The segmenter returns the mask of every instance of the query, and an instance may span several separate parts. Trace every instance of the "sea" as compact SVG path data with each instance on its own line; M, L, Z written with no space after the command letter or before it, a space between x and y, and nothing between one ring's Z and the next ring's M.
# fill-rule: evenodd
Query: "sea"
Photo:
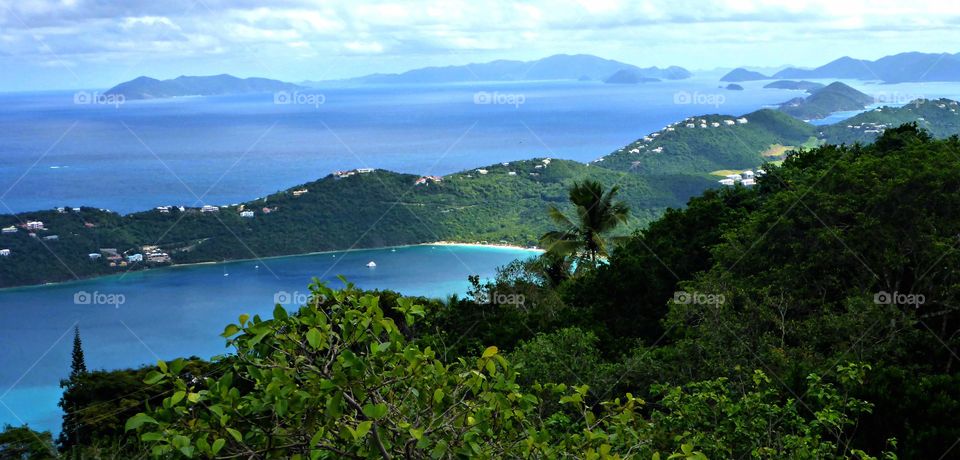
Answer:
M443 174L509 161L541 156L590 162L672 122L704 113L740 115L800 96L801 92L761 88L766 82L745 82L743 91L727 90L714 76L636 85L612 85L594 82L542 82L383 86L333 86L289 93L129 101L106 97L98 90L0 93L0 214L68 206L93 206L125 214L162 205L230 204L248 200L323 177L337 170L368 167L420 174ZM292 308L307 295L307 285L314 276L337 286L339 274L364 288L397 290L406 294L438 297L467 292L467 275L494 276L496 268L533 253L517 249L461 246L414 246L169 268L60 284L0 290L0 422L58 432L61 421L59 380L68 374L73 327L80 327L88 368L117 369L151 364L163 359L194 355L207 358L226 352L220 331L241 313L269 314L277 301ZM960 85L939 83L887 85L853 81L847 83L889 105L902 105L918 97L960 99ZM859 112L832 114L830 122L840 121Z

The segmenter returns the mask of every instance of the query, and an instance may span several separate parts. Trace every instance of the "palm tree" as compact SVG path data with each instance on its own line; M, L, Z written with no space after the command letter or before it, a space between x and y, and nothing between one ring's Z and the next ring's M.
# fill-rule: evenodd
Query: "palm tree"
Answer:
M629 212L628 206L623 202L614 200L620 189L616 185L605 192L603 185L596 181L586 180L581 182L575 182L569 192L569 198L575 209L576 219L567 218L556 206L550 206L549 213L551 219L563 230L547 232L541 239L541 245L551 252L557 255L574 257L578 264L578 270L584 266L595 267L600 258L607 257L609 244L605 236L621 224L626 222Z

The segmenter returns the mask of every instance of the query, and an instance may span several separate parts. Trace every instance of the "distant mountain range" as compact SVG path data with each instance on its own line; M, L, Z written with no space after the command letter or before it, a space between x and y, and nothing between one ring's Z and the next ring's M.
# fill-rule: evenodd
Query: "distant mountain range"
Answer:
M673 80L689 78L692 74L684 68L673 66L662 68L654 67L642 68L618 61L583 54L573 55L559 54L532 61L504 60L455 66L421 68L397 74L374 74L350 79L345 81L355 83L395 84L470 82L475 81L571 80L605 81L621 71L627 72L614 80L634 79L638 82L648 79L666 79Z
M289 91L301 89L301 86L276 80L261 78L247 78L243 79L225 74L210 76L181 76L174 79L160 80L144 76L117 85L106 91L106 95L121 95L128 100L150 99L189 96L204 96Z
M834 112L856 110L862 109L875 102L874 98L840 82L834 82L825 87L815 90L806 98L796 98L781 104L780 110L799 119L817 119L825 117Z
M887 83L949 81L960 81L960 54L908 52L881 58L875 61L856 59L849 57L843 57L813 69L786 68L773 75L775 79L825 78L837 78L881 81Z

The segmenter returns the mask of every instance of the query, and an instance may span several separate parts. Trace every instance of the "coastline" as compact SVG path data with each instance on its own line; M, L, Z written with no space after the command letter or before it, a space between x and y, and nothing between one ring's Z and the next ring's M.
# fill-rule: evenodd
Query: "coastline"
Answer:
M235 263L321 255L374 251L430 246L453 247L463 247L516 250L539 254L545 252L541 249L534 247L526 247L508 244L465 243L449 241L437 241L433 242L388 246L352 249L334 250L271 256L255 258L233 259L218 261L195 262L169 265L119 273L99 275L70 280L37 284L29 284L0 288L0 294L8 291L67 286L71 284L113 277L122 277L129 274L154 272L154 271L206 266L225 265Z

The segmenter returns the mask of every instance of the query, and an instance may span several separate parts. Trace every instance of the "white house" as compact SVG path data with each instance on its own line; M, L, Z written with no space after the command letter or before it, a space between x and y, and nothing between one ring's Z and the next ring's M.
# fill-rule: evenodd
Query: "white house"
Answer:
M685 126L688 128L695 128L695 124L693 123L687 123Z
M755 180L751 178L752 179L744 179L741 181L742 185L747 186L751 186L755 185Z
M215 206L209 205L205 205L201 208L201 212L205 213L214 212L219 212L219 208Z
M42 221L27 221L26 224L26 228L30 230L39 230L44 229L44 225Z
M486 175L488 172L488 170L484 169L477 169L476 172L481 175Z
M728 126L737 124L736 123L734 120L725 119L727 120L723 120L724 124Z
M10 227L5 227L2 229L2 233L7 234L11 233L15 233L18 231L16 227L14 226L8 226Z
M253 218L254 216L254 212L249 210L245 210L245 211L240 212L240 216L244 218Z
M752 170L746 170L741 173L741 177L744 179L749 179L754 178L755 174Z
M731 175L726 175L726 178L732 180L736 182L738 182L743 179L742 178L739 174L729 174Z
M374 168L358 168L356 171L361 174L364 174L369 173L374 171Z
M728 186L731 186L735 184L735 181L732 179L723 179L719 181L720 184Z
M740 124L744 124L748 123L748 121L745 117L741 117L741 118L736 119L736 122Z
M98 260L102 257L100 253L89 253L88 256L90 260Z
M711 126L714 127L719 127L720 125L720 123L718 122L711 122Z
M657 153L662 153L663 151L663 147L661 146L656 148L655 148L651 150L652 152Z
M508 174L508 176L516 176L516 172L512 171L509 171Z
M128 262L142 262L143 260L143 255L139 253L135 254L132 254L127 256L126 258Z
M11 250L9 249L0 249L0 256L6 257L11 255Z

